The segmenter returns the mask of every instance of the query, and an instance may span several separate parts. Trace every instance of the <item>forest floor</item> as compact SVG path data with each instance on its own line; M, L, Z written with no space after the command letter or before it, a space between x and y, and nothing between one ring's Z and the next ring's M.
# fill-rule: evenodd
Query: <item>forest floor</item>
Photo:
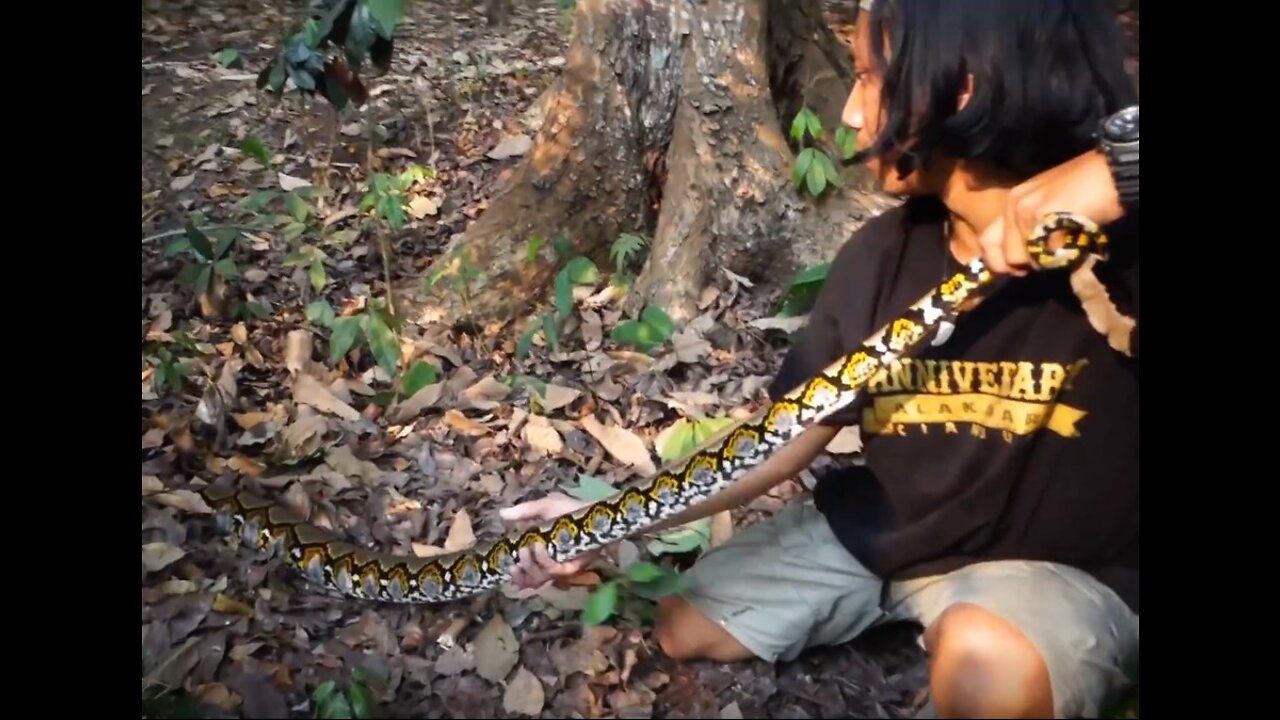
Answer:
M704 293L701 320L649 354L620 349L609 336L623 317L607 279L574 288L575 311L556 344L537 341L526 358L515 358L516 337L478 338L446 325L407 325L398 336L379 324L335 323L335 318L360 317L385 291L385 276L412 278L500 192L536 129L528 110L561 68L569 28L554 0L516 0L508 29L488 28L479 0L416 2L398 36L392 72L366 81L373 98L365 108L336 117L323 102L280 101L255 90L254 79L302 5L281 0L145 0L143 9L142 256L142 657L144 717L904 717L924 700L925 668L911 628L890 628L844 646L809 652L792 663L675 663L649 639L644 601L633 598L602 624L585 623L582 611L607 576L595 571L536 593L493 592L452 606L384 607L320 596L291 574L222 543L190 485L231 474L363 544L420 555L470 546L505 533L498 509L557 490L586 494L633 480L692 442L688 423L758 406L796 320L778 317L780 297L755 297L747 280L727 274ZM805 490L795 481L742 509L669 536L667 543L622 543L612 559L621 568L640 559L678 568ZM230 246L213 274L226 276L226 299L202 306L191 287L201 268L182 227L191 221ZM361 211L371 171L404 179L406 227L396 234L374 227ZM406 357L413 369L394 384L378 359ZM849 17L833 2L832 20L847 37ZM329 348L344 333L352 351L335 358ZM836 456L855 450L857 437L841 437ZM378 238L396 237L385 264Z

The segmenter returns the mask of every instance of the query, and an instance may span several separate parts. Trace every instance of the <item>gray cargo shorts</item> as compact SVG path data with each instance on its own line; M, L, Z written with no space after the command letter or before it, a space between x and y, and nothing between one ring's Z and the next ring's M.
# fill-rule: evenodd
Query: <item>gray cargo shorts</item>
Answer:
M1048 666L1057 717L1098 717L1129 691L1138 661L1139 619L1113 591L1080 570L1047 562L997 561L978 563L944 575L891 583L882 604L884 585L839 543L822 514L808 501L788 506L772 518L743 529L724 544L708 551L687 573L690 586L683 597L755 654L768 662L792 660L809 647L842 644L871 628L887 622L913 621L927 627L951 604L965 602L980 606L1013 624L1038 650Z

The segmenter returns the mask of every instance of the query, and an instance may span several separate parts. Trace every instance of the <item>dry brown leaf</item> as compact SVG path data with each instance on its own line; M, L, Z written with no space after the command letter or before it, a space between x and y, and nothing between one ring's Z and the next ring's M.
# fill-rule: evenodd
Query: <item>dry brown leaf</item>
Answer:
M529 417L528 422L523 429L523 437L530 446L548 456L557 456L563 449L564 445L561 436L544 417L534 415Z
M733 701L720 710L720 716L721 720L743 720L744 716L737 702Z
M409 202L408 208L411 215L416 219L420 220L428 216L434 216L438 214L438 207L436 202L431 198L424 196L418 196Z
M501 614L496 614L475 637L473 648L477 673L483 678L495 683L501 682L515 666L518 660L519 646L512 630Z
M229 614L235 614L250 618L254 617L254 611L251 607L244 603L219 592L215 597L211 607L213 611Z
M481 436L489 433L489 427L469 418L460 411L455 408L447 411L444 416L444 421L447 426L460 433L471 436Z
M242 703L242 698L230 690L222 683L208 683L196 687L193 692L193 696L201 703L211 705L227 712L235 711Z
M144 449L156 448L162 445L166 436L166 432L164 428L158 427L154 427L142 435L142 442L141 447ZM148 384L143 387L151 387Z
M524 133L513 135L508 135L486 154L488 158L499 160L524 155L532 146L532 139Z
M211 514L213 510L200 495L191 490L181 489L169 492L161 493L154 496L155 500L164 505L177 508L186 512L202 514Z
M371 482L375 481L382 475L382 471L371 461L358 459L348 445L340 445L327 452L324 463L337 472L349 478L358 478Z
M228 460L227 465L232 469L244 475L255 478L259 477L266 471L266 465L255 459L245 455L237 454Z
M475 659L472 654L457 646L453 646L441 654L435 664L435 672L445 677L472 670L475 666Z
M167 542L150 542L142 545L142 564L148 571L153 572L160 570L177 561L186 555L186 551Z
M278 173L278 181L283 191L287 192L305 187L311 187L312 183L304 179L288 175L284 173Z
M294 329L287 334L284 356L286 369L292 374L296 375L306 369L310 362L312 354L312 333L305 329Z
M712 348L710 342L702 338L700 334L688 327L675 333L672 340L677 359L681 362L690 364L699 362L711 352Z
M635 468L645 475L655 474L657 470L642 439L631 431L616 425L604 426L592 415L585 415L581 421L582 427L598 441L612 455L619 460Z
M418 416L427 408L438 402L441 397L446 384L442 382L423 387L412 396L394 407L390 415L390 421L397 423L403 423Z
M567 405L577 399L581 394L579 390L551 384L547 384L546 389L545 396L542 401L543 408L548 412L556 410Z
M163 593L171 595L182 595L194 592L197 588L196 584L190 580L174 578L167 580L159 586Z
M451 523L449 531L444 542L444 552L454 552L469 549L475 545L476 539L473 533L471 518L463 507L457 511Z
M157 493L163 491L164 487L158 477L153 475L142 475L142 495L145 496Z
M807 321L807 315L791 317L776 317L762 318L750 321L748 325L755 328L762 329L776 329L789 333L794 332L804 326Z
M602 320L599 314L595 310L583 309L580 313L582 320L581 330L585 349L589 351L598 350L603 341L603 333Z
M246 326L242 321L234 325L230 331L230 335L235 343L241 345L245 344L248 340L248 331Z
M521 666L507 687L503 697L503 708L507 713L516 715L537 716L541 713L545 702L544 690L541 683L536 676L523 666Z
M232 413L233 418L241 429L246 430L250 430L254 427L264 422L271 420L275 417L273 413L256 411L258 412Z
M502 401L510 394L510 387L498 381L491 374L473 384L460 394L474 407L487 410L500 406Z
M348 404L335 397L331 391L322 385L312 376L305 374L298 375L293 387L293 394L296 401L314 408L322 412L333 414L345 420L354 421L360 419L360 414Z
M266 644L261 641L256 641L238 644L231 648L227 655L235 662L240 662L251 655Z
M169 185L170 189L174 191L181 191L189 187L194 182L195 174L189 174L174 178Z

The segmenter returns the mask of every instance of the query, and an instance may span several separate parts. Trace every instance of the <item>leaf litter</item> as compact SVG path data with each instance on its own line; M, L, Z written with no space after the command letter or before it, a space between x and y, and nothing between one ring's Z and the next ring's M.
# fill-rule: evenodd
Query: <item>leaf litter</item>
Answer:
M656 540L642 537L610 549L604 568L530 592L500 591L445 607L376 607L319 596L293 575L228 547L214 534L194 486L226 473L361 544L421 555L470 547L510 530L498 517L499 508L559 491L591 499L655 470L671 446L683 446L733 419L741 406L759 407L781 356L784 336L803 321L743 301L751 282L726 272L701 293L699 318L650 354L617 344L610 333L625 319L606 284L576 289L574 319L555 353L539 341L528 358L514 360L515 339L495 345L445 327L406 326L400 347L359 344L338 358L329 353L337 327L364 337L356 321L381 294L386 269L398 281L417 277L427 260L484 209L501 176L526 154L533 104L562 68L566 35L553 2L516 4L506 31L486 27L479 3L406 4L410 17L388 76L369 79L372 100L360 114L340 117L261 97L251 90L254 73L289 22L274 4L245 1L170 4L147 0L143 12L144 73L143 236L164 235L143 244L143 676L190 694L208 717L313 716L313 693L326 681L347 688L357 667L379 678L368 686L380 714L391 717L735 717L908 716L923 701L924 667L912 633L887 628L840 647L811 651L792 663L673 663L659 652L642 617L622 612L600 627L584 623L582 614L609 573L653 561L676 569L804 490L794 481L752 504ZM392 236L389 269L362 219L368 119L377 129L376 170L395 173L416 165L432 170L408 192L405 230ZM235 272L225 298L204 308L180 278L193 256L180 231L193 215L200 227L233 226ZM401 393L389 383L378 354L429 364L426 382ZM824 462L844 462L861 448L856 433L841 433ZM218 64L226 49L237 51L234 68Z

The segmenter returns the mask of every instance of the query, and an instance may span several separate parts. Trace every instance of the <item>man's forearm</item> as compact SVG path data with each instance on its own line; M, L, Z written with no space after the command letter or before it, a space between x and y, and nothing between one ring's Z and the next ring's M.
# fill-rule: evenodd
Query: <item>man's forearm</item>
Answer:
M687 509L661 522L648 532L660 532L708 517L720 512L740 506L791 478L807 467L836 435L840 429L819 425L807 430L764 462L750 469L744 477L734 485L703 503Z

